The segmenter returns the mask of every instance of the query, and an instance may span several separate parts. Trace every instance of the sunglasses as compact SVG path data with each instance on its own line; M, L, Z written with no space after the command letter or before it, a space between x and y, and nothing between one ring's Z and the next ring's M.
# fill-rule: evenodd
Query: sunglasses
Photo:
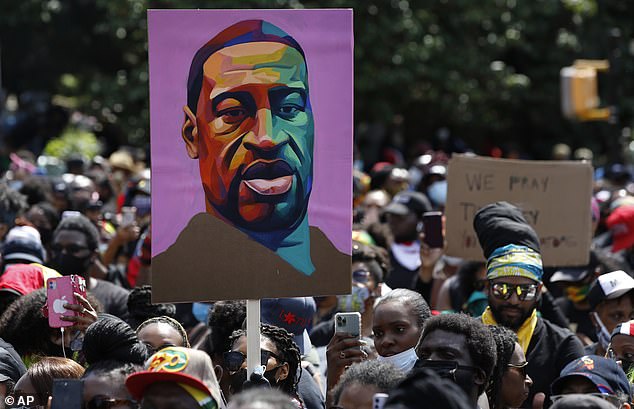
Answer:
M353 282L365 284L366 283L368 283L371 277L371 273L369 271L365 270L356 270L352 272L352 278Z
M510 299L513 293L516 293L519 300L522 301L530 301L536 299L538 286L537 284L526 284L516 285L505 283L494 283L490 283L493 294L496 298L506 300Z
M526 365L527 367L528 363L526 360L524 363L517 365L509 363L508 362L507 367L512 368L518 369L519 372L523 378L526 378L527 374L526 369Z
M109 409L116 406L125 405L132 409L137 409L141 406L137 402L133 400L123 399L118 399L110 398L103 396L96 396L86 403L85 409Z
M235 372L241 369L242 365L246 359L246 355L239 351L230 351L224 353L223 356L225 364L226 369L232 372ZM272 352L267 350L261 349L261 365L266 366L268 362L269 358L273 357L280 362L283 360L280 357Z

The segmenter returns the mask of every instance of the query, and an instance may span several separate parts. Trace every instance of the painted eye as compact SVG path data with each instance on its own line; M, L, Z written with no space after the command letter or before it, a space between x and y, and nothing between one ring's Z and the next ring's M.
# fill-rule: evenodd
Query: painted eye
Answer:
M222 118L224 122L232 124L240 122L244 120L247 115L247 111L243 108L237 107L235 108L229 108L222 110L218 112L218 117Z

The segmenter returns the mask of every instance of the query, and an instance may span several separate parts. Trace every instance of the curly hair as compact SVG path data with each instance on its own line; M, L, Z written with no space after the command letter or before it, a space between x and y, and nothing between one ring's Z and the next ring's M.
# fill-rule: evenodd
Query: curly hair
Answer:
M183 327L178 321L173 318L166 316L161 316L148 319L139 325L136 330L137 334L143 329L150 325L155 324L159 324L163 323L168 325L178 332L182 339L183 347L190 348L190 345L186 331Z
M258 388L245 391L234 396L229 403L228 409L243 409L256 407L260 409L297 409L297 405L285 394L279 391L272 389L262 389Z
M50 340L50 335L53 330L49 327L47 319L42 315L42 309L46 304L47 297L45 289L40 289L23 296L19 298L7 308L0 318L0 337L14 346L19 355L23 357L30 355L39 355L43 356L52 355L57 355Z
M510 361L515 348L515 344L518 340L517 336L514 332L507 328L502 326L487 326L491 332L496 346L497 358L496 364L494 368L486 391L490 404L491 409L503 409L501 397L502 378L508 369L508 365Z
M301 376L301 354L299 348L293 339L293 335L284 329L271 325L262 323L260 327L261 335L271 341L275 346L281 359L289 365L289 376L279 383L279 389L294 397L298 396L297 393L297 385ZM232 345L241 337L247 335L246 330L240 329L233 332L230 338L230 345Z
M73 360L59 357L43 357L32 364L27 370L26 375L32 384L38 395L52 395L53 379L79 379L84 372L84 368Z
M208 324L211 332L207 339L206 348L209 356L220 355L231 348L231 343L230 338L233 332L241 328L246 318L246 302L243 300L233 300L229 301L219 301L214 304L209 315Z
M333 400L335 404L338 404L343 391L352 384L368 385L376 387L377 392L388 393L398 384L405 379L405 373L398 369L392 364L386 361L374 360L368 360L351 365L343 374L332 391Z
M427 303L420 293L407 289L399 288L391 291L379 300L379 301L375 307L375 312L379 306L392 302L398 302L410 308L412 313L416 318L418 326L422 331L426 321L431 317L431 311Z
M353 241L352 252L352 262L364 262L368 267L370 272L373 276L374 280L377 284L383 282L389 270L389 258L384 250L376 246L361 243L357 241Z
M420 349L424 339L431 333L437 330L441 330L465 336L468 351L474 366L481 369L484 373L486 378L484 383L479 389L480 394L483 392L492 374L497 358L495 343L488 328L482 322L467 315L455 313L456 314L444 314L432 317L426 322L425 327L416 347L416 353L420 358L422 355Z
M77 231L85 235L88 247L92 251L97 249L99 242L99 233L97 229L89 219L82 215L78 215L65 218L61 221L54 232L53 237L54 238L63 230Z
M172 318L174 318L176 314L176 308L174 304L167 303L161 304L151 304L151 298L152 290L150 285L146 285L139 287L135 287L129 294L127 304L130 317L128 321L131 327L138 328L141 323L151 318L166 316Z
M53 334L59 334L59 330L49 327L48 320L42 313L42 308L46 305L47 297L45 289L39 289L19 298L8 307L0 317L0 337L13 346L20 356L24 358L32 355L47 356L61 356L62 352L60 347L54 344L50 339ZM89 302L97 312L101 312L101 306L92 295L88 294L87 298Z

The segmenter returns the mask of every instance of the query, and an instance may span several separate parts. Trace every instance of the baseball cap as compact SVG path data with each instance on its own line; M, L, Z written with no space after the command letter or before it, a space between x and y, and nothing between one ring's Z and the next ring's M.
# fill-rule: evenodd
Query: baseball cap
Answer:
M586 355L572 361L562 369L560 376L551 385L552 395L559 395L566 381L573 377L584 377L590 380L597 388L598 392L604 394L617 395L619 392L624 393L629 397L631 396L629 382L625 374L619 365L613 360L595 355Z
M8 233L2 248L2 255L4 260L22 260L35 263L43 263L44 257L44 249L42 245L40 234L34 227L28 226L18 226L11 229Z
M391 203L384 208L384 212L400 215L406 215L411 212L417 215L421 215L426 212L431 211L432 207L428 198L423 193L412 191L403 191L394 196Z
M590 288L587 298L590 304L593 309L600 303L605 300L609 300L619 298L634 288L634 278L633 278L625 272L621 270L617 270L606 274L600 275Z
M618 324L612 332L611 334L611 338L613 338L617 335L621 335L634 336L634 319L629 321Z
M219 385L214 372L212 361L205 352L182 347L169 347L161 350L152 355L146 363L146 370L129 375L125 383L132 396L137 400L141 400L146 389L151 385L158 382L172 382L186 385L194 388L212 397L216 403L221 402L220 398Z
M261 302L261 321L265 323L285 329L292 334L295 342L298 346L302 355L308 354L311 349L311 343L307 329L312 323L313 317L316 311L316 305L313 297L297 297L293 298L275 298L263 299Z
M552 409L614 409L614 405L609 402L598 397L586 394L565 394L550 407Z
M590 270L585 266L581 266L579 267L565 267L557 269L552 276L550 280L552 282L576 282L581 281L587 277Z
M606 225L611 232L613 241L612 252L617 252L621 250L626 249L634 245L634 205L622 205L617 208L610 214L606 220Z

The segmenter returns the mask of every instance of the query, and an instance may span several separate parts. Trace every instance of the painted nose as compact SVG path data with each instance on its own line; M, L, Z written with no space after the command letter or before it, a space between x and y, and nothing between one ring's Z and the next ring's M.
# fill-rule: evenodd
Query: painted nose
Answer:
M277 132L277 135L274 134L273 123L274 119L271 110L268 108L260 108L256 113L254 126L244 139L244 144L247 149L255 151L267 152L276 150L288 142L288 137L286 133L282 132Z

